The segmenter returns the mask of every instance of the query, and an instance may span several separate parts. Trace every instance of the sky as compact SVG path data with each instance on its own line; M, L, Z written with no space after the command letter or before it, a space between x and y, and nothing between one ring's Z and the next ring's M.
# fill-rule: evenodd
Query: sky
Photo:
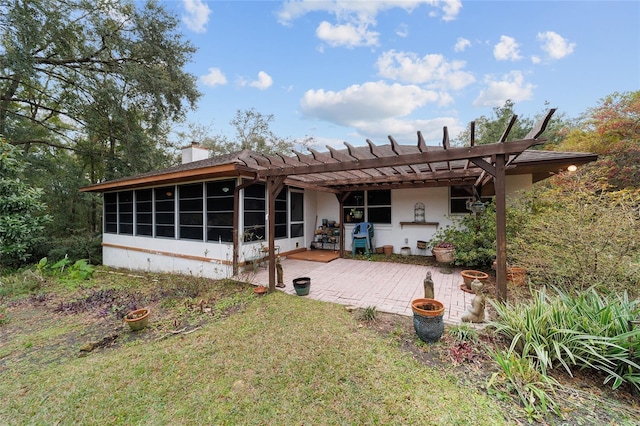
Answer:
M614 92L640 91L640 1L462 1L456 0L380 1L242 1L166 0L162 3L181 19L181 33L198 49L186 71L197 77L197 85L202 94L196 110L188 114L188 121L208 128L211 134L235 135L229 122L239 110L254 109L264 116L273 115L271 130L280 137L291 139L315 138L315 147L344 147L343 141L355 146L364 145L367 138L379 145L388 143L389 134L402 144L417 144L416 132L420 129L428 144L436 145L442 142L443 126L447 127L452 140L479 116L492 117L494 109L511 99L516 113L530 119L554 106L566 118L576 118Z

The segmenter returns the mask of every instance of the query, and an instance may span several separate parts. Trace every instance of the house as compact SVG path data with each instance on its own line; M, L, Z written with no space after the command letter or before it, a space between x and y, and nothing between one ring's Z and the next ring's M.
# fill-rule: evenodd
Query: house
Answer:
M499 218L506 199L559 171L593 161L597 158L595 154L559 152L530 149L546 140L540 137L552 113L552 109L523 140L503 142L508 132L496 144L450 147L445 127L442 147L427 146L419 131L417 145L400 145L391 136L389 145L376 145L367 139L367 146L353 146L345 142L346 149L328 148L328 152L295 153L295 157L263 154L247 150L211 158L205 149L195 144L183 148L183 163L167 169L91 185L82 191L104 193L103 238L103 261L105 265L130 269L189 274L214 278L232 277L242 265L265 256L269 258L315 247L342 251L351 249L351 231L356 222L366 221L374 223L374 246L392 245L395 253L402 247L411 247L414 254L430 255L427 249L418 248L418 241L428 241L440 227L450 224L454 215L469 214L468 203L495 196ZM323 221L336 222L333 239L317 241L316 231ZM498 261L505 255L501 253L500 222L498 218Z

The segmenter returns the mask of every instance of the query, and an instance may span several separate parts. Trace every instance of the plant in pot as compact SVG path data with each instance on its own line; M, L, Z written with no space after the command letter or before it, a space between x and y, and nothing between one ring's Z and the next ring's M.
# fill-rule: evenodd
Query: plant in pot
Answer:
M363 211L359 209L355 208L352 208L350 212L350 214L354 219L358 220L362 219L363 215Z
M413 322L415 331L420 339L428 343L435 343L440 339L444 331L444 324L443 320L444 312L444 304L438 300L427 298L420 298L412 300L411 304L413 315Z
M124 320L129 326L132 331L138 331L144 329L146 326L147 328L150 311L148 308L141 308L129 312L125 315Z
M435 244L431 250L435 257L437 262L442 263L452 263L454 260L455 250L455 246L453 243L446 241L440 241Z

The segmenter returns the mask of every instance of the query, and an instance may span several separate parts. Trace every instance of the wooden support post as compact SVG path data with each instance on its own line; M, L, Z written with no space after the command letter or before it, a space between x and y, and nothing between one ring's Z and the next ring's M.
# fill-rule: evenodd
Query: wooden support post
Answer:
M496 262L496 283L498 300L505 303L507 299L506 260L506 202L505 163L506 159L504 154L496 155L495 166L494 184L495 188L496 220L496 239L497 243Z
M267 194L268 198L267 221L267 231L269 252L268 257L269 292L275 291L276 287L276 276L275 253L275 199L277 195L277 186L276 182L277 178L270 178L267 179Z

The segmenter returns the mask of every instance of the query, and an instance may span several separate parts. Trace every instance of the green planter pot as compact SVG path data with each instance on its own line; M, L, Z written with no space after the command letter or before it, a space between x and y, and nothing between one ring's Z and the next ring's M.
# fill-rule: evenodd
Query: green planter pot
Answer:
M310 289L311 279L308 277L301 277L293 280L293 284L295 291L298 296L305 296L309 294Z

